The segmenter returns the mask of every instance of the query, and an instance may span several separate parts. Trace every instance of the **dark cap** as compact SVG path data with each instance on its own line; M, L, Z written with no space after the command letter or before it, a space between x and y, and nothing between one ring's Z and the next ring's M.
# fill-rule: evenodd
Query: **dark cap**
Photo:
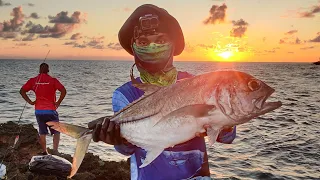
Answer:
M159 25L161 30L165 29L164 32L166 32L172 40L174 43L174 51L173 55L175 56L181 54L183 50L185 45L183 33L181 28L177 20L172 16L164 9L151 4L145 4L140 6L139 6L130 16L123 25L120 30L118 34L119 41L121 45L126 51L132 55L133 55L131 44L134 33L134 29L139 23L139 18L148 14L150 14L157 15L159 19Z

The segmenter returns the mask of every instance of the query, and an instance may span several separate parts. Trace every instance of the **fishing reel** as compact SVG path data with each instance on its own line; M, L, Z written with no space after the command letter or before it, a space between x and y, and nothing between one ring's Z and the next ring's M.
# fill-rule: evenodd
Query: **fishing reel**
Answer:
M139 25L134 27L134 39L136 39L140 37L140 35L152 35L157 34L156 29L158 28L159 24L159 20L157 15L148 14L139 18Z

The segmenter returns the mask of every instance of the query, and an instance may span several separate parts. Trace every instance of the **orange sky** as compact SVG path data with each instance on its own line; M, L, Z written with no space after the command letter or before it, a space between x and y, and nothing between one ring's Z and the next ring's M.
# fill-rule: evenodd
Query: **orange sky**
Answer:
M151 3L164 8L178 20L184 32L186 44L185 51L175 60L184 61L241 61L270 62L312 62L320 59L320 0L285 0L279 1L273 0L267 1L245 0L241 1L227 0L200 1L184 0L168 1L170 0L134 1L125 0L109 4L102 0L83 1L65 1L59 0L47 2L35 0L31 3L22 3L18 0L0 1L0 59L43 59L50 49L49 59L115 60L125 60L133 59L118 44L117 34L120 27L137 6L146 3ZM58 16L64 16L66 20L70 20L73 22L57 22Z

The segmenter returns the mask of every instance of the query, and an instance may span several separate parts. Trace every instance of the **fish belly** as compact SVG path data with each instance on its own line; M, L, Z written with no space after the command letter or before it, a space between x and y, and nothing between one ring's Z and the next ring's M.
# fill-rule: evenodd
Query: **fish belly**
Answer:
M186 116L184 117L163 119L159 121L151 118L122 124L121 127L121 133L124 138L129 142L135 145L144 149L161 148L165 149L165 148L174 146L174 145L182 143L194 138L197 132L204 132L203 125L197 123L197 121L194 117Z

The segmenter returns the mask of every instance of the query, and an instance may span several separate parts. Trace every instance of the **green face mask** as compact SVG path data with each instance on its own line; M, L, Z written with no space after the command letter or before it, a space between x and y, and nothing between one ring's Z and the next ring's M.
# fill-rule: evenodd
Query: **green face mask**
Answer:
M148 62L157 62L166 61L171 57L172 53L173 46L172 43L159 44L155 43L151 43L147 46L137 46L134 42L133 47L133 49L135 53L141 61Z

